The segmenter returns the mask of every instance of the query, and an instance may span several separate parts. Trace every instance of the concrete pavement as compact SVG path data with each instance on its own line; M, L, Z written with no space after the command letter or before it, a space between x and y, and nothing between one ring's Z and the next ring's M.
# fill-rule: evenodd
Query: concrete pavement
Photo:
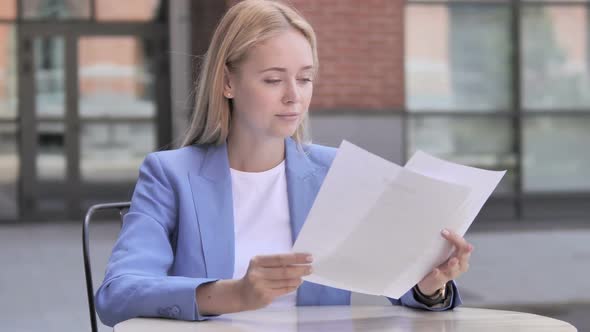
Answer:
M579 222L576 227L565 229L555 229L556 225L549 227L524 226L512 227L505 223L496 230L491 227L475 228L465 236L475 247L470 271L458 280L459 286L466 306L495 308L536 313L568 321L576 326L579 331L590 331L590 223ZM88 331L89 327L81 251L81 224L72 222L51 223L0 225L0 330L13 332L36 331ZM93 269L98 280L102 277L108 256L119 228L118 222L101 222L92 227ZM386 303L383 299L355 294L352 302L356 304L375 303ZM104 327L100 331L111 331Z

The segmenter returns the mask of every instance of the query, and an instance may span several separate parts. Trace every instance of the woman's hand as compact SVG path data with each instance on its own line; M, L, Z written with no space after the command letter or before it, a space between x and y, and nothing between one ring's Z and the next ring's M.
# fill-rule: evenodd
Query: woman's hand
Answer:
M298 253L262 256L257 256L251 259L246 275L242 279L238 280L238 286L241 302L244 310L252 310L261 308L267 306L277 297L295 291L303 282L302 277L311 274L312 269L310 264L313 258L308 254Z
M434 269L417 284L418 288L421 293L428 296L433 295L439 289L445 286L448 281L455 279L464 273L469 269L469 260L474 247L462 237L455 233L445 229L441 232L443 237L449 241L455 248L454 254L446 261Z

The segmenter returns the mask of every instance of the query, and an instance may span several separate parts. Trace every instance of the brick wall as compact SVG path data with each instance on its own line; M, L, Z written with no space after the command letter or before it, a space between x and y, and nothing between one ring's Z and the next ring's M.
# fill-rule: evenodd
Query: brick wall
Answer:
M290 0L291 4L296 8L309 20L317 34L320 63L320 78L315 84L314 96L311 108L316 111L359 110L400 110L404 104L404 68L403 64L404 44L404 4L403 0ZM228 7L240 0L227 0Z

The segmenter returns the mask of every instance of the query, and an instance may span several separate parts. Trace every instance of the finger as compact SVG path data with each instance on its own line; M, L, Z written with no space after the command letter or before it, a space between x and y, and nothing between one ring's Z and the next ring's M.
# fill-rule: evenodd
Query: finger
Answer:
M267 287L271 289L281 289L293 287L297 288L302 284L303 280L300 278L293 278L295 279L274 280L269 280L265 281L265 287Z
M271 295L274 297L282 296L283 295L296 291L298 287L285 287L287 288L275 289L271 290Z
M289 254L268 255L264 255L256 256L252 259L252 263L257 266L266 267L274 267L291 265L296 264L307 264L311 263L313 259L310 254L302 253L287 253Z
M466 251L459 252L455 257L459 259L459 264L462 265L468 263L470 259L471 255L473 251L473 247L470 245L471 246L470 250Z
M262 279L275 280L283 280L296 278L300 278L308 275L312 273L312 267L309 265L294 265L285 267L261 268L260 271Z
M434 284L438 284L442 285L446 283L448 280L446 275L439 268L435 268L427 277L431 280L428 280Z
M471 244L467 243L467 250L461 251L461 250L457 252L455 256L459 261L458 263L460 272L462 273L466 272L469 268L469 261L474 248Z
M458 278L460 275L467 271L469 267L469 266L468 262L462 265L459 260L460 259L454 258L448 262L448 267L445 272L445 276L450 280Z
M460 266L459 265L459 259L455 257L452 257L444 263L439 266L439 268L444 277L450 280L456 278L456 276L461 273L459 273Z
M449 241L452 245L456 247L458 251L469 251L472 247L463 237L458 234L447 229L443 229L441 233L443 237Z

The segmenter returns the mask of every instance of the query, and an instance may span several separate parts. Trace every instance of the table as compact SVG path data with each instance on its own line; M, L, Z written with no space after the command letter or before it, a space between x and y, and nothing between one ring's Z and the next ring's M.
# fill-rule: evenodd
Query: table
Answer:
M501 331L515 331L524 332L533 331L572 332L577 330L571 324L558 320L538 315L516 312L458 307L451 311L441 312L430 312L399 306L314 306L308 307L272 308L223 315L203 322L191 322L152 318L138 318L119 323L114 328L114 332L152 332L156 331L177 332L262 332L271 331L288 332L335 331L339 332L356 331L446 331L468 332Z

